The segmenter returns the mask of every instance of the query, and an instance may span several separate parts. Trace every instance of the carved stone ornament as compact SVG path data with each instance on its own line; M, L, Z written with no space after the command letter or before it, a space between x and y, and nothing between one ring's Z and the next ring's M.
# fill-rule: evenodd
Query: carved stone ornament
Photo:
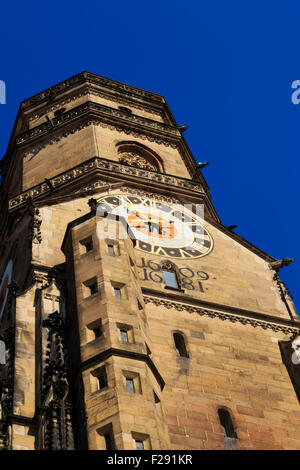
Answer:
M161 264L162 269L169 270L177 271L177 269L176 265L174 265L171 261L165 260L167 261L163 261Z
M107 78L88 72L82 72L78 74L26 100L21 104L24 109L48 99L51 92L56 94L63 93L70 90L71 88L79 85L85 82L98 86L107 88L109 91L114 90L114 92L120 92L124 95L128 95L130 97L134 96L139 99L143 99L149 101L149 102L164 103L165 101L164 97L151 92L139 89L129 85L123 84Z
M274 269L277 273L282 267L286 266L289 266L293 261L293 259L285 257L280 260L277 260L273 262L269 263L270 269Z
M30 230L31 228L30 237L31 241L36 244L40 244L42 240L41 232L40 228L42 223L42 218L40 214L40 210L36 207L33 211Z
M300 364L300 338L298 335L292 342L291 347L293 351L291 358L293 363L293 364L298 365Z
M250 325L255 328L260 327L266 330L270 329L276 332L281 332L284 334L299 334L299 327L295 327L274 322L270 322L254 318L246 317L240 315L211 310L186 304L179 302L174 302L160 298L148 296L144 296L144 303L152 303L157 306L162 307L169 309L174 309L180 311L185 311L190 314L195 313L201 316L207 316L211 318L218 318L223 321L228 320L234 323L238 322L244 325Z
M145 158L144 157L133 152L127 152L122 154L121 154L119 158L120 163L124 163L133 166L150 170L154 171L158 171L158 168L154 164L150 162Z
M290 291L284 282L279 278L279 274L276 272L273 277L273 279L275 282L281 298L284 302L286 298L291 298L289 299L293 300L293 297Z
M64 345L64 325L60 313L56 311L51 314L43 321L42 326L48 329L48 339L44 372L43 377L42 397L45 405L44 428L43 427L44 438L44 448L50 450L70 450L74 449L72 421L72 408L69 396L69 380L68 382L69 368L68 362L66 359L66 353Z
M150 113L161 117L163 111L154 108L154 107L144 103L139 104L135 102L133 105L131 100L125 97L125 99L120 96L115 96L109 93L101 92L89 86L88 89L78 92L73 93L71 96L61 101L50 106L45 107L38 112L34 112L29 118L29 122L33 122L50 113L62 108L62 107L87 95L104 98L124 105L129 106L134 109L144 110Z

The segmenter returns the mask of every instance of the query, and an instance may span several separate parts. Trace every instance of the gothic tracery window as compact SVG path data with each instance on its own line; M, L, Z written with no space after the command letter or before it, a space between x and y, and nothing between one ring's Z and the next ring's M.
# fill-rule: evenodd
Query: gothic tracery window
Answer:
M125 142L117 144L118 155L120 163L124 163L128 165L133 166L144 169L157 172L161 171L161 162L159 162L159 157L150 149L136 142Z

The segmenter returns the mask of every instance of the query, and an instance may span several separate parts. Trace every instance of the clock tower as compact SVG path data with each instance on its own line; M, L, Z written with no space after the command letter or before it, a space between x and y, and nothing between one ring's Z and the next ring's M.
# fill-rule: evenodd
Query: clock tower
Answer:
M291 296L279 276L280 269L292 260L276 260L223 225L212 202L208 186L183 136L186 126L178 126L164 97L87 72L83 72L21 103L6 154L1 161L0 284L0 449L114 449L118 450L183 449L300 449L300 383L298 351L300 323Z

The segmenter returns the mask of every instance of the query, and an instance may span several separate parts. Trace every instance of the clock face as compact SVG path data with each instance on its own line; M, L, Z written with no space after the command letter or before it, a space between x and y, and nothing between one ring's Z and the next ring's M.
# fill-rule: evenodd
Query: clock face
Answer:
M0 321L1 319L3 314L7 299L8 293L8 287L10 284L12 277L13 264L12 260L10 260L7 265L0 285Z
M213 249L213 241L211 236L204 227L202 219L178 204L171 204L161 203L147 198L122 195L104 196L98 200L97 213L112 213L121 216L125 218L136 240L136 248L150 254L159 255L177 258L198 258L206 255Z

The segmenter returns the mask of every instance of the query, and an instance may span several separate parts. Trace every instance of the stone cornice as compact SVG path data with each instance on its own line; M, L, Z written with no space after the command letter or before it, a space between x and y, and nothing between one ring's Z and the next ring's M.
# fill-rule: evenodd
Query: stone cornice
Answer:
M88 369L112 356L116 356L121 357L128 359L145 362L155 377L162 391L165 385L165 381L159 372L156 366L149 355L137 352L114 348L110 348L84 361L80 365L80 371Z
M119 95L115 95L106 90L102 90L100 91L96 88L88 84L82 89L76 90L69 94L66 98L62 98L52 103L45 103L44 106L39 108L38 110L34 110L28 117L29 122L39 119L47 114L48 114L62 108L65 105L77 100L82 97L87 95L104 98L122 105L132 106L132 108L148 111L148 112L158 116L162 117L163 111L162 106L157 106L151 105L147 103L141 103L131 100L130 97L122 97Z
M52 119L54 128L50 122L46 122L17 136L15 140L16 148L22 149L23 155L36 154L42 149L91 125L97 125L140 138L166 146L176 148L183 159L192 178L199 177L196 171L196 163L181 133L177 127L146 118L133 114L129 114L123 111L96 103L89 101L81 105L66 112L59 116ZM207 186L204 178L201 176L203 185Z
M10 199L8 203L9 212L23 206L28 198L37 199L46 196L51 196L51 200L55 200L57 190L62 190L69 184L79 182L80 178L100 172L101 177L105 176L105 181L98 181L90 182L86 185L77 189L69 195L72 197L78 197L100 189L108 184L108 178L111 182L114 178L121 178L125 183L129 184L134 182L135 186L131 191L136 193L137 178L142 190L145 184L154 189L154 186L159 192L162 188L165 196L167 190L169 197L180 196L177 191L184 191L186 195L199 199L200 195L207 206L207 220L218 229L222 230L228 236L268 262L274 261L275 259L235 233L225 228L219 221L215 214L210 200L207 196L201 183L190 180L148 170L145 170L119 163L111 160L95 157L67 171L48 179L48 183L43 182L23 192L17 196Z
M68 123L76 118L80 118L86 114L95 114L94 118L112 124L118 122L120 126L122 123L134 128L135 130L139 127L144 130L148 130L153 131L165 138L181 138L181 132L174 126L170 126L166 124L133 114L127 114L126 112L97 103L89 101L81 105L66 112L59 116L52 119L54 126L53 128L50 122L46 122L27 131L17 137L16 138L16 145L19 146L26 144L40 137L54 132L59 128Z
M176 187L182 190L187 190L204 194L203 188L201 184L187 179L164 174L129 166L110 160L95 157L69 170L49 179L47 183L44 182L29 189L9 200L9 210L12 210L24 204L29 197L33 199L52 192L54 190L61 187L65 184L69 183L95 170L99 170L110 175L114 174L132 177L149 182L149 184L157 183L165 186L171 186Z
M51 87L44 91L22 102L21 107L24 109L38 105L50 99L54 96L68 92L69 90L86 82L112 90L116 93L120 93L140 100L144 100L150 102L165 103L165 100L163 96L125 84L85 71L84 71Z
M244 325L249 325L255 328L259 327L266 330L270 329L276 332L281 332L287 335L292 335L299 334L300 329L300 325L293 321L275 317L270 315L266 315L258 312L251 312L249 311L221 306L217 308L212 307L207 308L198 304L193 303L186 299L183 302L178 295L178 300L171 300L161 295L150 295L149 289L143 289L143 297L146 304L151 303L157 306L169 309L174 309L178 311L185 311L189 313L195 313L200 316L207 316L211 318L217 318L223 321L228 320L233 323L238 322Z

